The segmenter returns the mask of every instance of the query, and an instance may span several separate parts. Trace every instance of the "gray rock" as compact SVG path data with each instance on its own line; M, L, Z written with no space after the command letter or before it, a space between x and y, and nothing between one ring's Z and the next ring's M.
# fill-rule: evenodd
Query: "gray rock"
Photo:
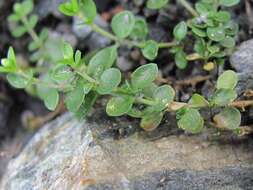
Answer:
M70 114L66 114L41 128L24 148L18 156L9 162L8 168L2 180L0 190L40 190L44 189L51 190L59 189L64 190L82 190L86 189L95 190L135 190L151 190L155 189L168 190L178 190L185 189L198 190L231 189L236 190L253 188L253 167L252 152L253 144L250 139L228 138L227 141L223 138L219 140L209 139L204 135L195 136L179 135L181 136L172 135L151 141L136 133L126 138L118 140L114 140L113 129L119 127L131 129L135 127L134 123L127 120L116 121L94 112L93 118L87 121L79 122ZM161 128L170 130L167 123Z
M230 62L231 64L235 69L238 72L239 82L237 86L238 95L239 94L241 94L246 91L245 90L253 88L253 38L252 40L246 41L241 44L238 48L237 51L234 52L230 58Z
M234 67L237 72L245 74L245 73L249 73L249 74L253 75L253 39L246 41L241 44L238 48L238 50L233 53L230 59L230 62L233 67Z
M111 41L103 36L95 32L93 32L90 26L84 24L82 20L76 17L74 17L73 22L72 29L74 33L79 39L83 40L86 45L92 50L94 50L105 47L111 43ZM101 27L105 29L108 29L108 24L99 16L97 16L94 22L96 24Z
M42 19L49 15L50 14L52 14L57 17L61 17L63 16L58 10L59 5L67 0L39 0L35 7L35 12L39 15L40 19Z

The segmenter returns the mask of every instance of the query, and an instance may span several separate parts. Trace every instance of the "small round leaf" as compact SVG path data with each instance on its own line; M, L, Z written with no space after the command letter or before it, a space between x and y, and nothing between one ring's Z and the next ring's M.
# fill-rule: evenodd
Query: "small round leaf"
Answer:
M114 68L111 68L104 71L100 78L100 84L98 88L97 87L97 92L100 94L108 94L114 90L112 89L114 89L120 84L121 80L121 73L118 69Z
M238 82L238 78L237 74L233 71L231 70L227 70L229 71L225 71L222 75L219 76L217 83L217 89L234 89L236 86Z
M111 25L113 31L116 35L117 37L122 39L128 37L131 33L134 27L135 23L135 18L133 14L129 11L123 11L114 16L112 20Z
M183 21L181 22L175 26L174 31L173 29L173 34L176 40L179 41L183 40L187 34L187 24Z
M156 64L152 63L141 66L141 67L138 68L133 72L131 76L131 80L132 86L136 89L142 89L146 87L152 83L156 78L158 74L158 68Z
M181 115L181 116L179 120L178 119L178 124L179 128L183 129L184 130L194 134L198 133L202 131L204 125L204 121L198 110L190 108L186 110L185 111L183 115Z
M107 104L106 109L107 114L110 116L119 116L123 115L127 113L131 110L132 107L134 102L134 98L127 96L122 96L120 97L115 97L111 98Z
M142 52L145 58L146 58L152 61L153 60L157 57L159 48L157 42L153 41L154 40L150 40L144 43L144 47L142 48Z
M226 129L234 130L238 128L240 126L241 120L241 115L239 111L235 108L231 107L227 107L214 117L214 120L216 124L219 128Z

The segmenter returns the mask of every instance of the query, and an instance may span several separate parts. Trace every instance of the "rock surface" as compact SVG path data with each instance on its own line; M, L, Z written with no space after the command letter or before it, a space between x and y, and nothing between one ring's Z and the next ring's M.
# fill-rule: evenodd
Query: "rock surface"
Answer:
M197 136L175 135L151 140L140 133L135 133L128 137L115 140L113 130L119 126L126 129L134 129L133 122L125 121L121 122L102 117L96 113L94 114L95 119L82 122L78 122L71 114L66 114L62 116L40 129L24 148L20 154L9 163L8 168L2 180L0 190L40 190L44 189L51 190L59 189L64 190L103 190L107 189L114 190L152 190L156 189L165 190L180 190L184 189L199 190L218 190L229 189L233 190L252 189L253 185L253 143L252 139L246 138L241 139L233 137L227 139L223 138L218 139L208 138L205 133ZM161 127L171 130L167 124Z
M237 86L237 90L238 94L241 94L245 92L245 90L249 89L253 89L253 39L252 39L242 43L238 48L232 55L230 58L230 62L233 68L237 71L239 79L239 82Z
M242 73L251 73L253 76L253 39L246 41L241 44L238 48L232 55L230 59L231 65L234 67L237 72Z

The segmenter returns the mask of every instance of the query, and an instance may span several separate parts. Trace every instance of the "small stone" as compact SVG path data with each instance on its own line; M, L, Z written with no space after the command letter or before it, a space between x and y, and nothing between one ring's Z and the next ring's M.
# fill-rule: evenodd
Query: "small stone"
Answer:
M128 61L130 60L124 57L125 56L120 56L117 61L117 63L116 63L118 68L122 71L125 72L130 71L133 67L134 64L130 61Z
M249 74L253 75L253 39L246 41L241 44L238 48L238 50L233 53L230 58L230 62L233 67L234 67L237 72L242 73L251 73Z

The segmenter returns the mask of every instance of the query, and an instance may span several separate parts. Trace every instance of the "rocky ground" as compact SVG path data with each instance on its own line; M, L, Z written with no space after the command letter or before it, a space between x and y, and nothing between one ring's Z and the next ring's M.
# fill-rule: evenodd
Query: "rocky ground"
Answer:
M3 176L0 188L4 190L79 189L103 190L108 189L144 189L179 190L184 189L195 190L253 190L253 141L252 136L238 137L228 133L218 137L215 131L209 130L197 136L188 135L176 128L174 117L167 115L162 124L156 131L147 134L138 128L138 121L125 117L111 119L100 108L103 101L98 104L91 117L82 123L77 121L68 112L37 130L32 131L26 128L23 118L29 114L40 116L48 113L40 101L27 95L26 93L12 89L6 82L4 77L0 75L0 176ZM251 9L253 2L246 0L233 10L233 18L239 22L241 29L237 40L238 48L226 63L224 67L210 73L204 72L200 66L191 66L185 71L181 71L175 68L173 61L167 51L162 52L157 61L164 78L170 78L172 85L176 85L176 81L210 75L210 79L201 82L194 86L185 84L179 87L177 93L177 100L187 101L193 92L200 92L207 96L212 90L218 73L225 69L232 68L237 72L240 79L237 90L240 95L246 90L253 89L253 48L252 31L253 27ZM108 45L110 41L95 33L91 32L88 27L80 27L77 20L64 17L57 11L57 6L63 0L37 0L35 10L40 17L40 23L50 28L50 35L62 37L76 47L85 52L91 51ZM158 12L149 10L140 5L143 0L125 1L106 0L102 1L96 0L101 16L96 18L96 23L105 28L109 27L105 16L119 9L131 9L136 14L144 15L149 20L150 37L159 41L168 41L172 38L169 32L178 20L190 16L172 1L171 5ZM15 39L10 35L6 18L11 10L14 0L6 1L0 0L0 57L4 56L9 45L13 45L21 57L27 57L26 46L30 37L26 36L20 39ZM122 71L129 72L147 61L139 55L138 49L131 50L121 48L117 65ZM243 125L253 125L253 109L249 108L243 114Z

